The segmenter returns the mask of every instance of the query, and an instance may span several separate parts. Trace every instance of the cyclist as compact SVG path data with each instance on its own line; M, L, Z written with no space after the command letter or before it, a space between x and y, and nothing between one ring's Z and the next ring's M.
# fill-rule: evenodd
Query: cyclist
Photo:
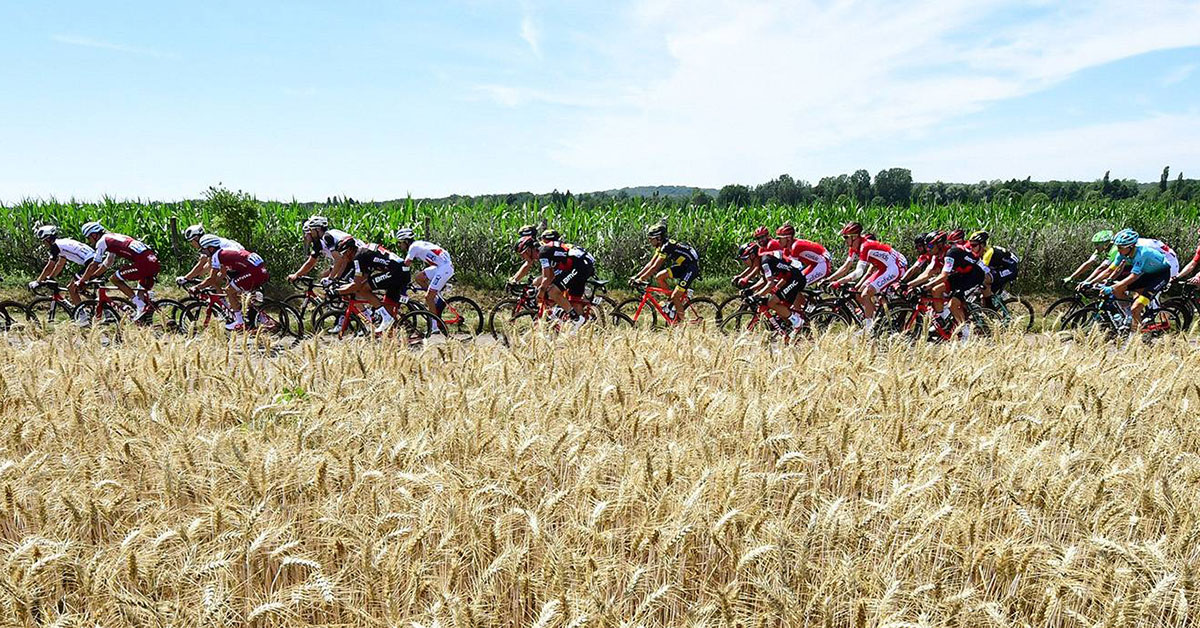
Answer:
M1131 292L1136 295L1131 308L1132 318L1131 333L1137 333L1140 329L1144 311L1154 297L1166 287L1172 277L1172 270L1166 254L1161 247L1142 243L1146 239L1140 239L1137 233L1131 229L1125 229L1114 236L1114 243L1118 248L1120 254L1117 261L1117 266L1129 266L1129 274L1114 285L1101 288L1103 295L1124 299Z
M522 261L522 265L508 281L509 285L518 284L536 268L539 267L537 251L539 247L537 236L537 228L533 225L524 225L518 231L518 240L514 247L514 251ZM535 277L534 281L535 285L540 280Z
M856 266L859 259L859 249L864 241L862 224L854 221L846 223L840 233L847 245L847 257L839 269L826 279L832 284L837 285L852 283L861 278L861 269Z
M426 290L425 303L427 309L440 317L446 304L441 294L448 282L455 272L448 252L439 246L426 241L416 240L414 231L409 228L401 228L395 234L398 244L398 254L402 254L404 267L411 269L414 259L425 264L425 269L413 275L417 285Z
M31 291L37 289L41 283L58 277L66 267L68 261L84 269L94 257L95 251L88 245L73 239L59 237L59 231L56 225L45 225L35 229L35 237L43 242L49 250L49 257L41 272L28 286ZM71 281L68 285L68 296L71 303L76 306L81 302L78 285ZM76 272L75 279L80 276Z
M897 284L906 271L907 261L901 253L890 246L875 239L864 239L859 245L857 268L854 274L860 276L855 285L854 290L857 294L856 299L863 309L863 319L864 329L869 332L873 329L876 310L876 297L889 288Z
M964 229L960 228L956 228L951 230L947 233L947 237L950 244L954 246L963 247L967 245L966 238L966 233Z
M967 316L964 293L984 283L986 276L985 269L973 252L966 248L952 245L946 233L938 232L932 236L929 243L934 254L944 259L940 273L931 279L922 279L912 285L913 289L927 286L933 299L933 308L943 318L952 314L958 330L963 340L969 339L971 331ZM949 298L949 308L944 306Z
M1194 272L1200 269L1200 245L1198 245L1197 251L1189 262L1178 274L1177 279L1181 281L1185 279ZM1196 273L1196 276L1187 282L1194 286L1200 286L1200 273ZM1198 230L1197 234L1200 234L1200 230Z
M583 302L578 300L583 296L588 280L595 274L595 262L593 257L583 249L563 242L560 234L552 229L547 229L540 236L542 244L538 252L539 263L542 269L542 280L539 286L539 300L544 300L547 296L579 326L585 322L585 311ZM577 303L571 303L567 295L577 298Z
M822 280L829 274L832 266L830 253L824 246L816 242L795 237L795 228L788 222L776 229L776 234L781 245L784 256L792 260L799 261L803 269L805 280L805 285L813 284ZM802 312L806 303L802 286L797 293L796 304Z
M76 288L107 271L118 257L129 262L114 273L112 279L114 284L135 306L134 321L139 320L148 310L152 297L149 292L154 286L161 266L154 251L144 243L126 235L108 232L99 222L93 221L84 224L81 229L85 238L95 249L95 254L82 275L73 282ZM136 282L138 286L136 293L126 282Z
M402 258L378 244L370 244L360 247L354 238L345 238L337 246L339 252L351 259L353 278L350 283L337 289L337 294L354 296L369 303L364 312L368 317L379 314L380 322L375 329L375 333L382 334L394 325L396 311L410 285L411 275ZM374 290L383 290L385 295L382 301L375 295Z
M322 278L322 285L329 285L334 279L342 277L346 274L350 264L350 260L343 256L336 253L336 245L343 240L352 236L344 231L329 228L329 219L320 215L311 217L304 222L303 229L306 242L312 246L309 256L299 269L287 277L288 282L295 282L299 277L307 275L315 266L319 257L323 256L330 260L331 264L330 268ZM357 246L363 246L364 242L358 241Z
M1136 245L1151 248L1162 252L1170 270L1172 280L1179 274L1179 267L1178 256L1170 246L1160 240L1139 237ZM1125 278L1129 265L1128 261L1122 263L1119 256L1117 261L1110 263L1106 269L1095 277L1091 282L1098 283L1106 283Z
M920 276L930 267L933 260L933 256L928 247L928 234L919 234L913 238L914 248L917 258L901 279L900 284L906 287L911 281Z
M1094 250L1091 256L1086 260L1070 275L1062 280L1067 284L1073 284L1079 282L1085 284L1093 282L1115 262L1119 256L1117 248L1113 243L1114 233L1110 230L1102 230L1095 233L1092 238L1092 243Z
M759 226L754 231L752 237L753 241L758 245L760 251L764 253L777 250L781 250L782 246L779 241L771 237L770 232L766 226Z
M263 259L257 254L243 248L224 248L222 238L212 234L207 234L198 239L197 246L202 253L210 257L208 264L209 275L194 288L198 291L215 287L224 279L228 280L224 288L226 298L234 319L226 324L226 330L239 331L244 329L245 322L243 317L241 295L254 293L262 287L270 278Z
M987 231L980 230L972 233L968 241L969 248L984 266L987 275L983 291L983 297L990 300L993 295L1001 295L1006 287L1016 279L1018 273L1020 258L1010 251L1002 247L989 245L990 235Z
M754 296L767 296L768 306L783 320L787 320L793 330L803 326L805 321L801 313L804 309L802 292L807 284L804 265L799 259L789 259L781 249L764 253L760 257L761 270L764 279L760 288L754 292Z
M675 279L676 286L670 293L670 303L666 309L666 314L674 320L683 310L691 285L700 275L698 254L692 245L669 239L666 225L656 224L645 228L650 245L656 250L651 259L630 281L631 283L648 282L652 277L658 288L668 291L667 278Z
M197 262L188 273L182 276L176 277L176 284L181 287L185 285L191 280L201 276L210 268L211 256L200 252ZM183 239L196 248L200 250L199 243L201 237L207 235L203 225L197 224L186 228L183 233ZM236 250L244 248L241 244L231 239L219 238L222 249L231 249Z

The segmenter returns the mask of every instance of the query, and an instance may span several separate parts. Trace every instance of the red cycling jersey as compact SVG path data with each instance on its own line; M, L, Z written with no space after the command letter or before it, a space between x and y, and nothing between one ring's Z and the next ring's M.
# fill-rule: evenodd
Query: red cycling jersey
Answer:
M1196 252L1193 258L1193 263L1200 263L1200 246L1199 244Z
M154 252L147 245L131 237L115 233L106 233L100 237L96 244L94 262L102 263L109 254L128 260L139 260Z
M766 253L774 251L782 251L783 247L781 243L776 239L773 238L768 240L767 244L764 246L760 246L759 249L760 255Z
M211 268L216 269L224 268L229 275L235 276L250 272L256 272L264 268L264 260L257 254L244 249L238 250L222 249L217 251L212 257Z
M791 245L788 250L784 252L788 258L800 261L806 272L823 262L828 262L829 254L826 248L820 244L816 242L801 239L797 239Z
M890 246L884 243L876 241L864 241L859 252L859 259L869 264L877 271L881 271L885 270L890 266L902 263L903 257Z

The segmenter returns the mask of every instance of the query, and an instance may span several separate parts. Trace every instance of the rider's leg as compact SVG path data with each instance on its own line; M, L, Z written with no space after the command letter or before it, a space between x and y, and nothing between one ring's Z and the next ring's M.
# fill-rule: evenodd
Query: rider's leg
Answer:
M555 285L552 285L548 291L552 301L564 311L570 310L571 306L566 296L565 292Z
M1140 331L1143 315L1146 307L1149 303L1149 298L1139 293L1134 293L1135 297L1131 307L1132 317L1132 323L1131 332L1135 333Z
M792 314L787 303L782 300L775 294L770 294L768 298L768 307L780 318L786 320L790 318Z
M68 299L73 305L78 306L81 301L81 299L78 286L73 282L68 284Z

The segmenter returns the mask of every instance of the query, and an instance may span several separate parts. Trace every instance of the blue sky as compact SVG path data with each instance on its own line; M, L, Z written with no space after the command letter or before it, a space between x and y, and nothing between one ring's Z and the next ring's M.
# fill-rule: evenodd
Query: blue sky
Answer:
M1164 165L1200 177L1200 2L1131 3L1102 0L1075 3L944 0L926 2L718 0L347 2L62 2L8 2L0 11L0 197L193 199L217 181L267 198L313 200L337 194L369 199L550 189L588 191L631 185L759 183L783 173L809 180L862 168L911 167L917 180L973 181L1014 177L1095 179L1111 168L1115 176L1155 180Z

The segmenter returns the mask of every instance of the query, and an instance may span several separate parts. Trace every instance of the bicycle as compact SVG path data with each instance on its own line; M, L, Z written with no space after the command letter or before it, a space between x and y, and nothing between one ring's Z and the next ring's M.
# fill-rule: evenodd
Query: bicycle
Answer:
M39 325L48 326L74 320L74 313L77 306L70 301L66 294L66 288L56 281L48 280L39 283L38 287L32 291L36 298L30 301L25 307L29 312L31 320Z
M1061 325L1062 321L1077 311L1094 303L1095 299L1085 293L1085 289L1089 284L1078 283L1073 288L1073 294L1056 300L1048 306L1043 316L1043 320L1053 325Z
M1180 294L1162 302L1162 308L1176 311L1181 316L1182 329L1191 329L1193 323L1198 310L1200 310L1200 288L1189 282L1179 284Z
M451 335L473 337L483 332L484 320L482 308L470 298L456 295L444 299L445 305L437 319L442 324L446 325L446 334ZM327 326L330 313L340 313L345 309L346 303L344 298L331 292L312 311L310 324L314 330L320 330ZM414 298L414 286L410 285L404 294L404 298L395 305L404 307L404 313L427 309L422 300ZM359 304L360 309L370 306L364 301ZM397 312L397 318L403 313Z
M1131 299L1119 299L1113 295L1105 295L1097 288L1099 299L1087 306L1073 313L1061 322L1060 331L1066 332L1080 330L1097 329L1110 339L1116 339L1129 333L1132 318L1126 314L1120 303L1131 303ZM1139 332L1144 339L1148 340L1183 329L1181 316L1174 310L1162 308L1156 295L1144 310L1142 316L1142 324Z
M366 312L370 302L353 295L339 295L334 292L336 288L330 286L329 297L314 324L314 335L340 339L350 338L375 338L380 336L375 332L376 322ZM407 346L414 347L435 336L445 337L448 329L444 321L424 308L415 305L406 297L396 306L403 305L409 308L406 312L396 311L392 332ZM385 306L391 304L385 300Z
M567 296L568 304L572 306L581 305L583 321L571 320L569 311L565 311L547 299L537 299L537 309L526 309L515 314L503 331L499 332L498 339L508 345L509 335L518 336L542 327L554 333L559 333L582 325L591 323L603 325L608 323L632 326L633 322L624 315L615 311L605 314L595 298ZM536 288L533 293L536 300Z
M536 311L541 307L538 301L538 289L528 282L526 283L506 284L506 290L512 298L501 300L490 310L488 318L488 328L492 336L499 340L505 336L506 331L519 314L528 311ZM588 308L596 311L593 320L603 324L625 321L615 318L616 303L606 295L608 280L588 279L582 302L587 302ZM568 302L573 302L571 298L568 294Z
M736 335L762 334L767 341L775 339L788 343L798 334L811 333L812 327L807 324L798 328L793 328L790 322L783 319L768 305L769 299L764 296L751 296L743 299L742 308L720 322L719 329L722 334L731 336ZM789 307L790 311L804 314L793 307Z
M940 311L935 311L935 298L927 291L921 290L914 306L894 306L887 314L883 321L885 327L882 331L894 333L915 341L924 339L933 342L944 342L952 340L958 332L958 325L953 316L942 316ZM959 298L963 302L966 309L967 319L976 333L986 337L994 334L1000 316L993 310L982 306L963 293L954 293L941 299Z
M245 296L249 301L243 329L249 332L264 332L278 338L287 338L298 339L302 337L300 314L293 308L285 303L260 297L260 293ZM223 326L233 320L233 313L223 292L214 288L190 292L194 300L188 303L181 315L180 327L184 333L194 336L210 326L214 321L219 321Z
M992 295L987 306L992 310L996 312L1001 323L1028 332L1032 332L1035 324L1035 313L1032 304L1023 298L1017 297L1005 292Z
M635 327L647 329L656 329L660 326L659 317L670 327L681 325L701 327L708 325L719 325L718 306L714 300L704 297L694 298L689 289L680 312L673 312L673 305L669 297L673 291L652 285L647 282L632 282L631 286L642 291L641 297L636 297L625 300L617 306L616 312L629 319ZM661 295L664 300L661 304L657 295ZM672 311L668 311L667 306L672 307Z

